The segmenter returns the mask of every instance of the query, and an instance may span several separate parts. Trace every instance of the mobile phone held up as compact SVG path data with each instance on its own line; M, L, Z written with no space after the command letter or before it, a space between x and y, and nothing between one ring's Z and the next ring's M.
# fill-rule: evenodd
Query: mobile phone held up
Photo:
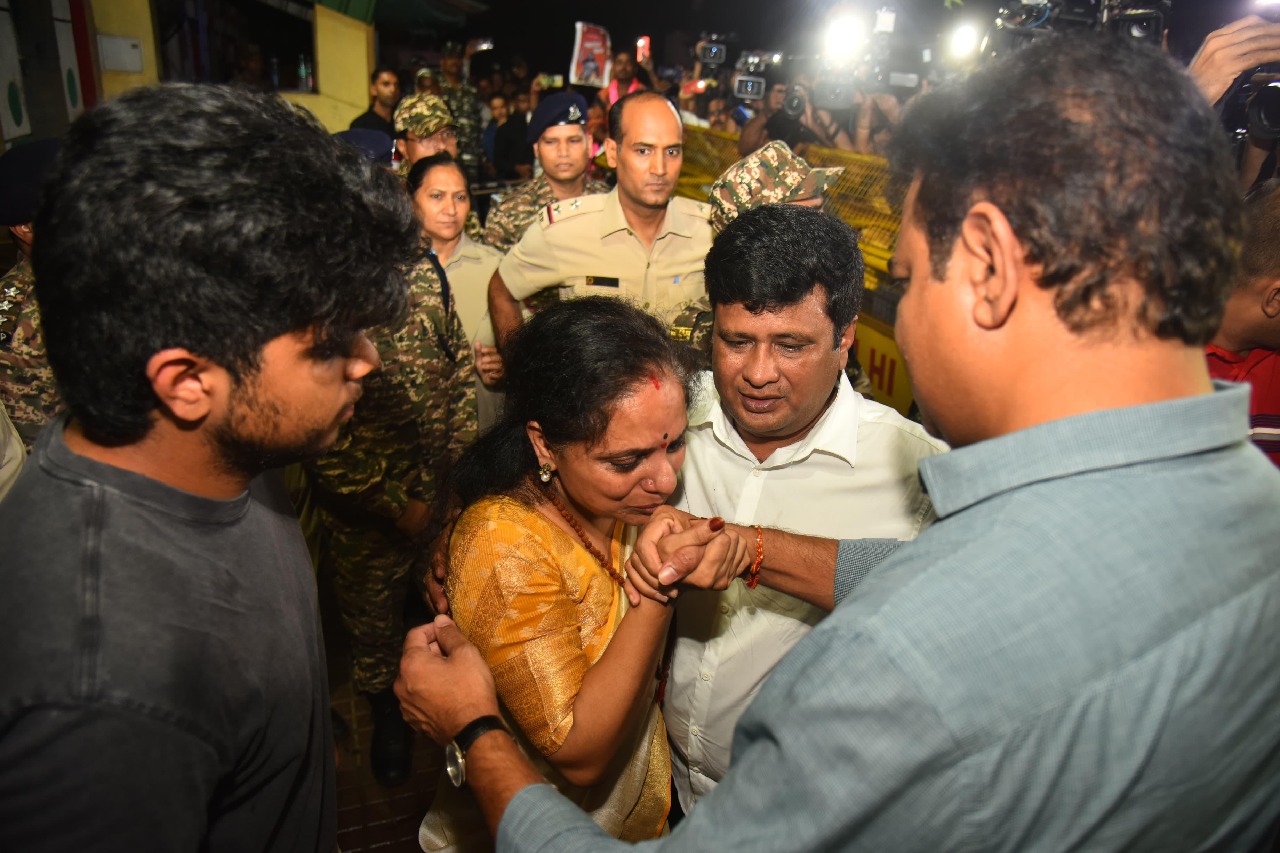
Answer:
M541 88L545 90L562 88L564 85L564 76L560 74L539 74L538 79Z
M637 64L641 64L647 61L650 55L651 39L646 35L638 38L636 42L636 60Z

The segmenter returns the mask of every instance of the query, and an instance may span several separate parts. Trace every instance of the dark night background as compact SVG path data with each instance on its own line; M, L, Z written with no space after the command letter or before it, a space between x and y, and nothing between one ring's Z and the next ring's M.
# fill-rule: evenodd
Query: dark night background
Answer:
M656 65L689 64L691 47L703 32L736 33L728 54L732 62L743 48L806 54L815 52L820 26L835 0L639 0L635 2L567 0L489 0L489 11L468 16L464 31L455 35L492 36L499 60L517 54L527 57L533 71L561 72L567 67L572 50L574 21L586 21L607 27L616 50L643 35L651 36ZM993 19L1000 0L971 0L947 10L942 0L900 0L896 3L860 0L841 4L864 14L869 22L875 9L889 4L896 7L899 34L909 33L924 43L964 22L973 23L984 31ZM1207 32L1248 12L1254 0L1174 0L1170 32L1170 51L1187 62Z

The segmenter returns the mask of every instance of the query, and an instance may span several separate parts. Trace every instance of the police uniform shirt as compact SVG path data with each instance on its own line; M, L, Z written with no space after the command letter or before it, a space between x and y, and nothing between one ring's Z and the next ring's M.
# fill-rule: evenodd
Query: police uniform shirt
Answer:
M521 241L505 256L498 270L511 294L520 301L550 286L562 285L564 298L600 295L628 298L667 324L683 306L705 293L703 265L713 237L707 204L679 197L670 200L662 230L649 249L628 225L615 190L607 194L587 196L552 203L539 212L538 227L529 227Z

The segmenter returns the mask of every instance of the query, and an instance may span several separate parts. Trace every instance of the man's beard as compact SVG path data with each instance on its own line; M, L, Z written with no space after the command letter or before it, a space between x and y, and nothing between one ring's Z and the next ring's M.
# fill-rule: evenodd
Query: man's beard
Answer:
M210 437L216 462L228 472L253 478L264 471L282 467L323 454L333 443L329 429L317 428L290 441L274 440L269 426L265 435L255 434L247 429L250 423L281 425L285 418L274 403L262 400L252 385L238 384L228 417L211 432Z

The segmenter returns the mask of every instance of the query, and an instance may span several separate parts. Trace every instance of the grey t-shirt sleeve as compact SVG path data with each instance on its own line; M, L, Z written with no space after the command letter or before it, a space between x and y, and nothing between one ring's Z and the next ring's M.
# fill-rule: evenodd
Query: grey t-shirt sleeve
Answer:
M9 850L74 851L110 849L131 850L199 851L208 829L208 813L219 777L216 751L200 737L142 711L105 705L70 707L46 706L26 711L9 722L0 743L0 848Z
M856 540L840 540L837 553L834 589L834 601L837 606L864 580L871 570L893 554L905 543L895 539L858 539Z

